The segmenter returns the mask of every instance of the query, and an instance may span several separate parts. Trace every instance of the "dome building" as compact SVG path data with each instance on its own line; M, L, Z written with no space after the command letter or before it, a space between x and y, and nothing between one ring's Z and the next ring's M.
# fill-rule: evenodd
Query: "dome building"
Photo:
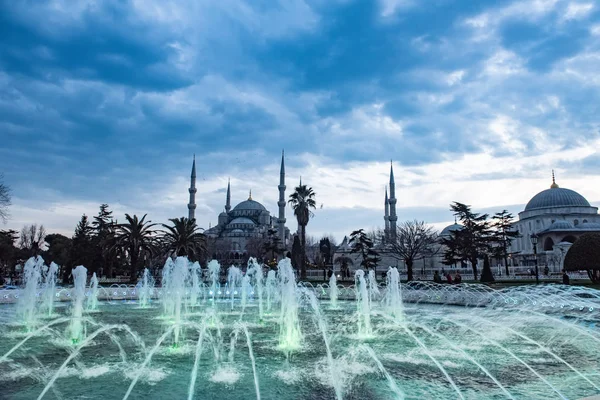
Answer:
M598 212L598 207L591 206L587 199L580 194L572 190L560 187L556 184L553 172L551 187L533 196L523 211L518 214L519 220L514 224L514 228L522 235L513 241L510 252L514 254L513 258L521 265L528 265L533 258L533 246L531 242L531 235L535 233L538 237L537 253L540 265L547 265L553 272L559 272L568 247L584 233L600 231L600 216Z
M218 216L218 224L204 231L205 235L214 242L214 248L211 257L218 260L222 263L242 264L251 256L256 256L256 252L262 249L265 242L275 230L282 251L288 247L290 240L290 231L285 226L285 188L285 176L284 157L282 153L279 188L279 200L277 204L279 208L278 218L272 217L269 211L260 203L252 199L251 190L247 200L242 201L232 209L231 204L231 186L228 181L224 210ZM195 218L195 176L195 160L192 169L190 192L190 202L188 206L190 219Z

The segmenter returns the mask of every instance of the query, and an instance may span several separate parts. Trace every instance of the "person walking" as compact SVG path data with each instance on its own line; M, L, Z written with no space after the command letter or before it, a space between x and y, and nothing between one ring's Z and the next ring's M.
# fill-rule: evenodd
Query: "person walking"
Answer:
M564 285L570 285L570 278L566 271L566 270L563 269L563 271L562 280Z

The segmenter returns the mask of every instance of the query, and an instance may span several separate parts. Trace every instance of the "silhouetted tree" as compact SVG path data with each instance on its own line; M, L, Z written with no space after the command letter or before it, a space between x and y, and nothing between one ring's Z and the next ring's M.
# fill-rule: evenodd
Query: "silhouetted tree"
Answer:
M493 230L492 237L493 246L492 247L492 253L494 257L502 259L504 262L506 276L510 275L509 274L508 257L511 244L513 240L521 236L519 232L513 229L514 220L514 216L506 210L495 214L492 218L493 221L491 225Z
M137 283L137 273L141 265L140 261L149 259L156 249L156 231L151 228L157 225L145 220L147 213L140 220L136 215L130 216L129 214L125 214L126 223L121 223L116 226L115 244L123 249L125 256L128 258L130 270L130 283Z
M354 230L350 235L349 244L351 247L350 253L358 253L361 257L361 266L365 269L377 268L375 267L380 260L378 252L374 250L374 246L373 242L362 229Z
M20 234L19 242L19 246L24 252L25 257L34 257L39 255L45 243L44 239L46 235L45 229L43 225L31 224L23 227Z
M291 257L290 257L292 265L294 269L299 269L301 264L304 259L302 255L302 249L301 242L297 234L294 237L291 254Z
M444 258L444 263L449 265L453 264L457 261L469 260L471 263L475 281L478 276L478 268L477 270L478 259L490 251L491 234L488 221L487 222L488 214L481 214L472 212L470 206L457 202L453 202L450 206L455 215L461 222L462 228L451 231L451 236L446 238L442 238L442 242L446 247Z
M14 269L16 265L18 256L19 249L15 245L19 237L18 232L14 230L0 230L0 277L7 273L14 274Z
M271 258L272 260L276 259L276 254L281 246L281 242L278 235L278 230L274 228L269 228L267 232L267 240L263 243L264 251L271 254Z
M58 276L63 276L64 271L70 271L73 266L71 261L72 247L72 239L60 234L48 234L45 239L48 245L48 248L43 255L44 259L48 264L52 262L56 263L61 269L59 272Z
M301 184L296 187L294 192L290 196L288 203L291 204L293 210L300 228L301 252L301 259L300 266L302 279L306 279L306 227L310 218L313 214L310 209L316 209L315 193L312 188L306 186Z
M198 261L207 252L207 244L205 235L201 232L201 228L196 225L196 219L180 218L169 219L173 225L161 225L167 229L162 238L166 246L166 250L178 256L186 256L193 261Z
M586 233L582 235L572 244L567 253L564 260L564 269L568 271L575 271L586 270L590 279L594 283L600 283L600 233Z
M482 282L494 282L495 279L494 279L490 264L489 256L487 255L488 254L484 255L484 262L480 280Z
M8 208L11 204L11 191L9 186L4 183L4 178L3 174L0 174L0 218L5 224L9 216Z
M93 265L92 267L93 271L99 271L101 268L104 273L112 271L112 267L117 261L110 252L104 252L104 243L108 241L110 236L114 235L114 231L112 213L109 209L108 204L100 204L98 215L93 217L92 228L93 228L92 245L93 258L91 261Z
M413 280L413 269L414 261L419 258L423 258L437 241L437 234L431 226L426 225L424 221L406 221L399 224L396 230L397 232L395 237L387 238L386 246L389 250L391 256L406 263L408 280L409 281Z
M94 263L95 251L92 241L93 239L93 229L89 222L88 217L84 214L79 221L72 238L71 255L72 266L75 267L79 265L83 265L87 267L90 272L96 272L96 263ZM67 274L70 270L63 271Z

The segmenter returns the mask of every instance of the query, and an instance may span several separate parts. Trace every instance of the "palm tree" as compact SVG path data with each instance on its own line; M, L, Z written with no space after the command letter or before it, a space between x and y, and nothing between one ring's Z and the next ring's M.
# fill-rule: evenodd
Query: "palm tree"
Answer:
M308 187L300 182L299 186L296 187L294 192L290 196L288 203L291 204L299 226L301 230L300 232L301 242L301 279L306 279L306 254L305 250L306 242L305 228L308 223L310 218L313 214L310 208L316 209L315 193L312 188Z
M201 228L196 225L195 219L190 219L182 217L178 218L169 219L172 225L161 224L167 229L162 238L167 250L178 256L187 256L193 260L197 260L205 254L207 249L206 244L206 238L204 234L200 232Z
M126 223L116 225L115 244L123 249L124 253L128 256L130 263L130 282L134 284L137 280L137 273L139 266L139 260L151 255L155 252L156 246L156 231L151 228L158 225L145 220L147 213L140 220L135 214L132 218L129 214L125 214Z

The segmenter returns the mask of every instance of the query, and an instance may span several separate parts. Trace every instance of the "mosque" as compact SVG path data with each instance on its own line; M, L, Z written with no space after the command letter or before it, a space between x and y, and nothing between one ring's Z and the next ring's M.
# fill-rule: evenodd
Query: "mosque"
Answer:
M249 197L232 208L231 203L231 188L228 182L224 210L218 215L218 223L203 232L214 244L212 257L222 262L240 264L244 262L250 256L256 256L252 254L253 247L262 246L265 241L269 239L270 234L275 234L279 242L281 252L288 248L290 243L290 231L285 225L286 220L285 215L286 200L285 195L285 173L284 154L282 153L280 172L280 179L278 187L279 197L277 204L279 213L277 218L273 217L264 205L252 199L251 191ZM189 191L188 218L195 219L196 172L195 158L192 165L191 178Z
M550 272L560 272L568 249L582 234L590 232L600 232L600 215L597 207L591 206L587 198L572 190L558 186L553 171L551 187L540 192L529 200L523 211L518 213L518 219L512 227L520 233L520 237L513 241L509 250L511 266L534 267L536 255L541 270L547 266ZM397 224L395 187L393 167L390 167L389 195L386 187L384 203L384 240L395 240ZM414 267L415 277L421 272L451 268L443 264L444 245L438 244L429 255L416 261ZM396 266L405 271L404 263L395 259L382 250L380 266ZM351 254L347 238L344 239L333 258L343 255L357 258ZM453 231L460 230L463 226L455 222L441 230L439 237L449 237ZM531 238L532 233L537 236L537 246L535 255ZM500 264L501 260L492 261ZM467 268L465 263L461 268Z
M590 232L600 232L600 216L598 212L598 207L592 206L584 196L570 189L562 188L557 184L553 173L550 188L542 191L531 198L523 210L518 215L519 220L514 224L514 228L521 234L520 238L514 240L510 248L515 265L533 265L535 256L530 235L534 234L538 237L537 252L539 265L548 266L551 271L559 272L565 255L569 248L582 234Z

